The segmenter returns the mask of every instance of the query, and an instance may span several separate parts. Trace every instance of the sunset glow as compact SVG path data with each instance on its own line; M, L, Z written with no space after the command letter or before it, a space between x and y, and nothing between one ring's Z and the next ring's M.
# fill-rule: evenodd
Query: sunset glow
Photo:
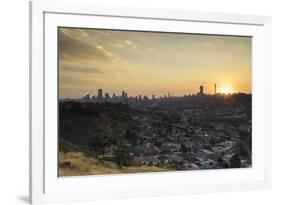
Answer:
M168 93L179 96L199 93L199 86L204 85L204 93L209 94L214 94L214 84L216 83L218 92L225 93L240 92L251 93L251 37L204 35L148 32L119 31L91 29L58 28L59 73L59 98L72 98L80 97L86 93L93 95L97 95L97 89L101 88L111 96L114 94L120 95L123 89L127 92L129 96L136 96L140 94L150 96L163 96ZM227 86L224 87L225 84L231 84L231 88Z
M78 176L178 171L237 168L252 168L252 163L252 47L252 37L198 34L111 30L99 29L58 28L58 121L58 176Z
M227 87L223 87L221 91L223 94L231 94L233 91L232 92L231 88Z

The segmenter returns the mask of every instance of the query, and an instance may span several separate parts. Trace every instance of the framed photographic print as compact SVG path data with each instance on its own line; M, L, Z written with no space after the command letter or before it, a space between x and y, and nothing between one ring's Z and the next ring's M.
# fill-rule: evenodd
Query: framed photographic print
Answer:
M32 204L140 197L254 189L271 187L271 106L270 17L249 15L223 14L153 9L123 8L69 3L30 2L30 111L30 199Z

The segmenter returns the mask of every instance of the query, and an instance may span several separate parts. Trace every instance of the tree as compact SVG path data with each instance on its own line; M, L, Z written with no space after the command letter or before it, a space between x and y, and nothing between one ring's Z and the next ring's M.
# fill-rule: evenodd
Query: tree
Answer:
M129 129L127 129L125 133L125 137L128 141L129 140L134 144L138 143L137 142L137 139L138 137L136 133Z
M154 143L155 146L159 148L160 146L161 148L162 144L160 141L155 140Z
M215 140L213 136L210 138L210 144L213 145L215 144Z
M119 147L121 148L117 148L114 152L114 160L118 167L118 168L122 168L124 166L128 166L130 162L129 151L128 149L124 147Z
M240 155L243 157L249 157L249 153L248 152L244 146L240 146L239 148L240 152Z
M240 168L241 167L241 163L239 154L234 154L230 160L230 167L233 168Z
M221 168L222 166L223 168L223 161L224 163L222 156L219 156L217 159L218 166Z
M188 148L183 144L181 144L181 152L183 153L187 153L188 152Z

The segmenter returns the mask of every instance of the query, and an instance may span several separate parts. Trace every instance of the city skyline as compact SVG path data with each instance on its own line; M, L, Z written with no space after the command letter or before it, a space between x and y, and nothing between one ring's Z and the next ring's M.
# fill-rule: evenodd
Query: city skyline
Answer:
M205 93L204 90L204 86L200 85L199 89L197 93L187 94L181 96L177 95L172 94L174 93L165 93L165 94L161 96L162 95L156 96L158 95L152 94L151 96L140 93L137 95L130 95L124 90L118 92L112 93L110 93L106 91L101 88L99 88L95 94L86 93L78 98L63 98L60 100L77 100L88 101L105 102L111 100L118 102L119 102L130 99L137 100L151 100L179 98L190 96L195 96L195 95L199 96L206 95L219 95L246 94L250 94L252 93L247 93L235 92L237 93L225 91L226 92L217 92L217 87L215 83L214 85L214 93Z
M181 96L198 93L198 85L204 85L204 93L209 94L214 94L214 84L216 84L217 93L236 93L240 92L251 93L251 37L245 37L223 36L165 33L121 31L86 29L64 28L59 28L58 44L59 48L59 98L78 98L87 93L91 95L96 95L97 89L101 88L112 94L121 95L120 92L124 90L132 96L145 95L151 97L152 95L159 96L163 96L169 94L176 96Z

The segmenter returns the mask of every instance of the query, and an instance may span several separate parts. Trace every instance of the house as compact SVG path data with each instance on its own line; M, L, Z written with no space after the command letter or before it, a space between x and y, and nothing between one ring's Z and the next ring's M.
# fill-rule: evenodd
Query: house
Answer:
M196 159L201 162L204 161L211 159L213 159L215 155L213 151L205 149L202 149L200 150L196 153L194 155L195 159Z
M172 161L170 158L164 155L161 155L157 157L159 161L161 164L166 164L164 165L171 163Z
M142 154L146 153L147 150L145 146L141 145L136 145L138 146L133 147L134 153L138 155L144 155Z
M207 160L200 163L200 168L203 169L212 169L214 166L214 161L212 160Z
M146 142L145 145L146 149L148 149L152 144L150 142Z
M178 152L179 151L181 146L179 145L181 144L171 143L165 143L162 145L162 149L167 151Z
M158 158L154 156L146 156L142 157L144 158L144 164L147 165L154 165L154 166L158 164L160 163L158 162L160 162Z
M228 164L230 164L230 161L233 155L232 153L230 154L226 154L223 156L223 160Z
M156 154L160 153L160 149L154 145L150 145L147 149L147 151L149 154L153 154L156 155Z
M183 164L184 170L199 170L200 169L197 165L193 163L186 162Z
M124 140L123 144L124 144L128 147L130 147L134 144L129 140Z
M144 159L144 157L142 156L135 156L133 159L134 164L138 166L144 165L145 164Z
M184 161L184 158L182 156L175 154L171 154L166 156L169 157L171 160L179 163Z
M217 153L221 153L223 149L223 147L218 145L219 146L214 146L211 148L213 152Z
M214 156L214 152L210 150L206 149L204 149L200 151L202 152L204 157L207 158L213 158Z

